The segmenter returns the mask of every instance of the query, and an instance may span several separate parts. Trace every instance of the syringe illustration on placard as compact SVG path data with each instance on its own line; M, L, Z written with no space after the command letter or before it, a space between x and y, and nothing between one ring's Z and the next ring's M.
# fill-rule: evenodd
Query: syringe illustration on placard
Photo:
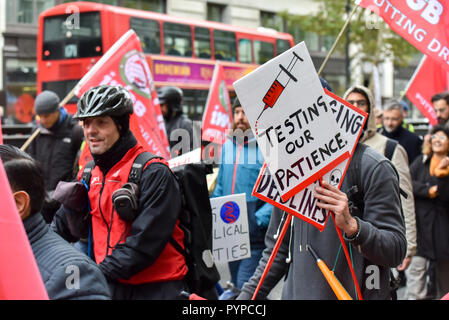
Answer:
M258 121L265 110L269 108L273 108L277 101L280 96L291 80L297 82L298 80L291 72L298 60L305 61L293 51L294 56L291 60L289 64L286 69L282 64L279 64L280 70L277 76L270 87L265 95L262 100L265 105L262 111L259 115L256 121Z

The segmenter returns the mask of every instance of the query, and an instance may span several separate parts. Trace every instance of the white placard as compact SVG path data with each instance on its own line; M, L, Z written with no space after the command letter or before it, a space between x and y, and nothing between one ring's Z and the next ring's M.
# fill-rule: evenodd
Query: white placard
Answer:
M348 157L347 142L338 128L304 41L261 66L249 74L234 83L234 87L241 103L271 174L283 201L285 201L315 181Z
M246 195L244 194L236 194L222 197L210 198L213 217L213 233L212 246L215 263L235 261L251 257L248 220L246 201Z
M315 226L321 231L324 229L328 216L328 212L316 206L316 200L313 196L315 186L319 184L319 179L290 198L286 201L282 201L270 173L266 169L265 163L260 172L252 194L260 199L273 205ZM347 150L352 156L367 118L367 114L361 110L351 105L339 97L326 90L325 89L327 99L333 113L336 122L347 142ZM348 166L351 159L348 158L323 175L322 179L335 187L340 188Z
M201 148L197 148L192 151L189 152L181 155L172 159L168 160L169 167L172 168L186 164L195 163L200 163L201 161Z

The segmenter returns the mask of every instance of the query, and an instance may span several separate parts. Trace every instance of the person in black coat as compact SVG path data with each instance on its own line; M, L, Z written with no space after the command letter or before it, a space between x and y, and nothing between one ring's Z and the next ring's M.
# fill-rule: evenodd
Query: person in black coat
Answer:
M431 129L431 150L423 150L424 154L420 155L411 165L411 172L415 202L417 233L417 258L414 260L421 260L418 266L412 262L413 266L410 271L414 280L413 275L417 275L417 269L425 270L423 258L427 260L436 262L436 277L438 296L441 297L449 291L449 156L449 128L438 125ZM415 283L412 279L412 291L419 287L424 288L424 284ZM423 281L425 282L425 276L421 276Z
M51 222L56 211L59 207L58 203L52 200L52 194L56 187L59 181L71 181L75 176L77 172L77 163L75 163L83 140L83 131L76 120L63 108L59 106L59 98L53 91L42 91L36 98L35 103L35 110L40 119L40 123L33 129L33 133L40 128L40 132L26 150L31 156L41 164L44 172L44 182L47 195L42 212L42 214L47 223Z
M26 232L44 284L48 295L51 300L110 300L110 292L105 278L100 270L92 260L80 252L54 232L50 228L39 213L42 207L45 194L43 173L40 165L27 154L12 145L0 145L0 155L14 195L15 202Z
M33 141L28 148L27 152L36 160L40 162L43 168L45 176L45 190L50 191L55 189L59 181L70 181L75 177L74 170L76 157L79 151L84 137L82 128L74 118L63 108L59 108L59 98L53 91L44 91L36 97L35 104L36 113L40 118L40 133Z
M183 114L182 107L183 92L180 88L171 86L167 86L160 88L157 92L159 101L164 119L166 129L167 137L169 141L171 156L175 157L193 150L193 125L191 120L187 116Z
M398 143L402 145L406 151L408 156L409 164L411 164L421 153L421 148L423 141L421 137L416 134L411 132L404 128L403 124L404 118L403 107L400 102L395 100L390 100L387 104L384 110L383 117L383 127L378 130L383 135L391 139L398 141Z

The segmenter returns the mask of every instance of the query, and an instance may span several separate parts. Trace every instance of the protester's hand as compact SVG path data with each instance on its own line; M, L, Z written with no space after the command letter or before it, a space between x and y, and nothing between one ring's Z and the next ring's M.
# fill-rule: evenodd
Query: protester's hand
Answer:
M397 267L398 271L402 271L406 270L409 266L411 262L411 257L407 256L409 257L404 258L403 262Z
M338 227L343 230L348 237L353 236L357 231L358 227L357 222L355 218L351 216L349 209L348 203L348 199L346 194L335 187L324 181L322 181L322 187L318 186L315 188L315 192L314 196L318 199L317 206L322 209L325 209L331 211L335 214L335 222Z
M438 187L439 186L435 185L429 188L429 197L432 199L436 198L438 194Z

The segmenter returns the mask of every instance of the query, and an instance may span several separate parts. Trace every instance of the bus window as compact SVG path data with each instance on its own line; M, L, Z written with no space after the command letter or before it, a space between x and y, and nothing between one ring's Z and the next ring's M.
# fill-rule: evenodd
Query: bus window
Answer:
M236 37L234 32L223 31L219 30L214 30L214 39L215 59L219 60L232 61L236 61Z
M160 33L159 24L157 21L132 17L130 20L130 26L136 33L139 37L141 42L142 48L144 53L159 54L161 53L160 40Z
M201 58L210 59L211 55L210 40L210 33L209 29L200 27L195 27L195 54L197 58Z
M274 57L274 47L272 43L263 41L256 40L255 39L254 44L255 64L262 64L266 62Z
M290 49L290 43L286 40L277 39L276 41L277 51L277 55L278 55Z
M193 52L192 49L191 35L191 31L190 26L182 24L170 23L165 22L164 25L164 41L165 53L166 55L191 57Z
M79 19L72 21L69 15L63 15L46 18L44 22L43 51L43 60L54 60L78 58L97 56L103 55L101 32L101 21L99 12L88 12L79 14Z
M239 39L239 47L238 53L239 51L239 62L242 63L252 63L251 41L252 40L246 39Z

